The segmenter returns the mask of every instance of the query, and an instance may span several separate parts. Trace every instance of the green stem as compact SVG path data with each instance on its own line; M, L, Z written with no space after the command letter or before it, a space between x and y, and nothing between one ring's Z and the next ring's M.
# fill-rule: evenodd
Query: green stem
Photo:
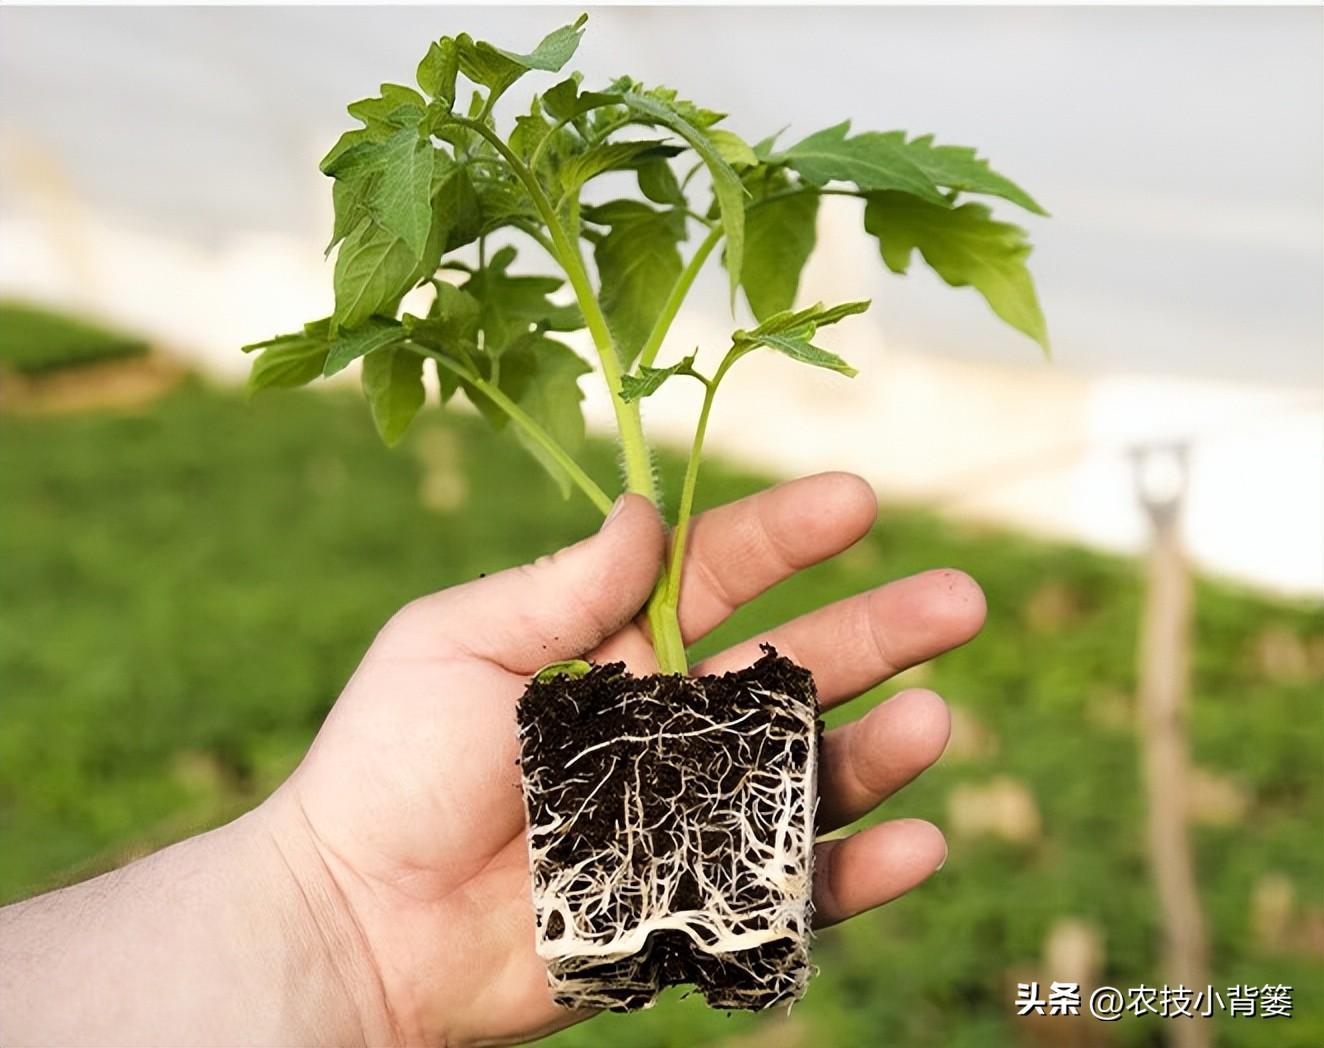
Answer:
M798 186L776 192L750 202L746 207L746 211L753 210L759 207L782 199L809 194L820 196L842 196L866 199L868 195L858 190Z
M640 354L640 363L644 366L652 366L669 329L700 270L722 237L721 225L712 227L678 277L669 294L658 317L645 341Z
M732 361L728 357L711 380L704 380L705 392L685 472L669 556L663 577L649 601L648 610L650 621L656 616L677 622L683 570L703 445L712 405L718 385ZM665 650L655 645L660 664L665 672L685 673L688 668L683 640L678 628L672 646Z
M550 233L556 257L567 276L593 341L611 397L623 453L627 490L644 495L656 504L658 495L650 454L644 437L638 403L624 401L620 395L621 368L609 327L591 285L576 243L571 242L542 186L532 172L487 124L452 116L454 122L473 130L489 142L506 161L524 185Z
M456 117L456 122L473 129L490 143L506 161L526 188L552 239L553 256L565 271L595 346L614 409L625 468L627 490L643 495L656 505L660 501L648 447L644 437L638 401L625 402L620 395L621 367L605 316L591 286L576 240L571 241L536 176L488 126ZM664 672L685 673L687 665L675 606L654 608L650 600L648 617L653 644Z
M564 448L535 420L497 386L437 351L414 343L409 343L415 351L433 359L441 367L474 386L484 394L539 446L566 471L571 480L588 499L605 515L612 509L612 498L593 480Z

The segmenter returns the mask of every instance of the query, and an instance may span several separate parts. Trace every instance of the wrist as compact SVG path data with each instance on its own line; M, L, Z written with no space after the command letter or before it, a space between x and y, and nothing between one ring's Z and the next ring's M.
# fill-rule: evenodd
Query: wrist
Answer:
M265 805L228 825L182 842L107 875L0 910L0 1009L7 1043L22 1044L306 1044L389 1043L395 1039L374 989L371 965L354 938L352 923L318 882L311 854L294 821L287 824L276 808Z
M278 966L289 978L283 991L293 1034L302 1031L299 1043L359 1043L375 1045L398 1044L405 1039L393 1018L371 948L321 847L293 796L281 789L265 803L228 827L251 837L269 872L267 879L271 891L266 908L289 952Z

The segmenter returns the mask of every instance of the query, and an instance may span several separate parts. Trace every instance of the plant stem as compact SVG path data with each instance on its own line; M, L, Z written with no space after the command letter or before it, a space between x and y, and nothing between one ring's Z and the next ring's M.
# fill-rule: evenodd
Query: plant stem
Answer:
M620 396L621 366L607 321L592 287L579 250L578 239L571 240L534 173L520 159L487 124L453 116L452 120L477 132L495 148L525 186L550 235L555 257L567 276L597 351L615 414L624 463L627 490L645 496L656 505L660 500L649 451L644 435L638 401L627 402ZM663 672L684 674L688 668L677 614L678 600L658 601L655 592L647 613L653 645ZM692 258L690 276L671 307L672 318L703 261L701 257L696 265ZM705 255L716 245L713 237ZM658 592L665 586L665 579L658 583ZM658 336L659 344L666 328Z
M524 185L550 233L556 257L567 276L595 346L612 402L623 453L627 490L644 495L656 504L658 495L650 454L644 437L638 403L624 401L620 396L621 367L608 325L591 285L576 243L571 243L552 205L534 174L486 123L453 116L453 122L472 129L488 141L504 159Z
M641 350L640 365L652 366L671 325L700 270L722 237L722 227L718 225L711 228L676 280Z
M759 207L782 199L809 194L820 196L836 196L853 197L859 199L867 199L867 194L859 190L821 187L795 186L795 187L779 191L750 202L746 207L746 211L753 210Z
M564 469L571 480L588 499L605 515L613 506L612 498L592 479L574 459L545 429L497 386L435 350L410 342L411 348L435 361L439 367L444 368L472 385L484 394L539 446Z
M684 562L702 452L710 413L718 385L730 363L729 357L711 380L704 380L705 392L685 472L668 561L663 577L650 599L648 610L651 622L654 615L677 621ZM676 648L664 651L658 648L657 655L664 672L686 672L688 668L683 641L677 628Z

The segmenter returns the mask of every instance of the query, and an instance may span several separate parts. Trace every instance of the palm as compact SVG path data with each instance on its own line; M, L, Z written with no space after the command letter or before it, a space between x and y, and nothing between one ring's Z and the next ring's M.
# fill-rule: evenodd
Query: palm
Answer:
M547 662L589 651L593 661L625 661L634 673L654 672L657 666L640 622L612 620L608 588L647 595L663 540L641 520L633 526L646 548L613 564L610 577L581 579L571 593L539 593L541 566L510 571L411 604L382 631L333 711L290 787L368 946L403 1036L445 1034L446 1040L522 1041L586 1016L554 1007L535 951L513 708L531 673ZM710 512L696 521L682 588L681 622L688 643L708 632L743 603L792 573L840 552L867 531L875 515L872 494L857 478L827 475L800 480ZM719 654L694 670L717 673L747 664L767 640L814 672L824 707L845 701L902 668L968 640L983 621L979 589L957 572L935 572L894 583L824 608ZM940 700L928 692L906 692L855 722L825 735L819 823L825 831L855 820L936 759L947 739L947 714ZM939 865L945 852L940 834L926 823L901 819L819 847L815 900L821 924L835 922L905 892Z

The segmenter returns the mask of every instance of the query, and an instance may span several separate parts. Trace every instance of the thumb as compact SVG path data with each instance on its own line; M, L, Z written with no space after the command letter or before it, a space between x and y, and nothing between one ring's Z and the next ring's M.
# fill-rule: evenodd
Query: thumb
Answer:
M665 546L664 529L655 506L643 496L628 494L619 498L597 534L527 565L516 567L422 599L433 625L431 636L472 656L483 658L521 675L528 675L550 662L583 656L626 625L646 603L659 574Z

